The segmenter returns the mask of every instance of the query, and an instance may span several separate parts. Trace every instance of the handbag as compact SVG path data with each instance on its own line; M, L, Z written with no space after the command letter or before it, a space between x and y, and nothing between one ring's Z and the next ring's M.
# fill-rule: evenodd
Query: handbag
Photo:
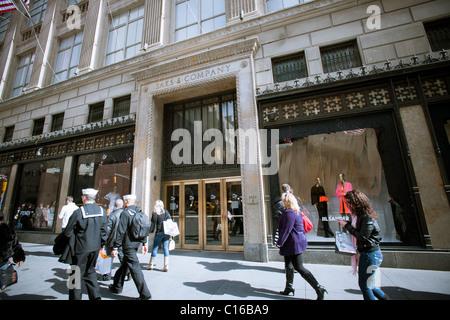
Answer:
M303 222L303 226L305 231L305 233L307 233L312 230L313 226L312 222L309 219L302 211Z
M99 274L103 275L108 274L110 274L112 269L112 258L104 253L103 252L99 252L99 254L97 260L95 269L97 270Z
M335 252L339 254L349 255L353 255L357 254L356 250L352 242L351 235L348 233L337 231L335 233Z
M175 249L175 241L172 239L170 239L169 242L169 248L168 246L169 251L171 251Z
M171 219L168 219L163 222L164 232L167 235L172 236L176 236L180 234L179 229L177 223L175 222Z
M14 284L18 282L18 276L17 271L13 268L14 264L11 263L5 270L0 270L0 290L4 290L5 288Z

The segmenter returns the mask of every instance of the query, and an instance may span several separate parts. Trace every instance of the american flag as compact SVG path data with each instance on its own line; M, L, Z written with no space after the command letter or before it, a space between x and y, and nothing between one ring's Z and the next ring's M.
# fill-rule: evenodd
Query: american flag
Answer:
M7 1L1 0L0 1L0 14L2 14L10 11L17 10L17 7L15 6L14 1ZM30 0L22 0L22 1L27 7L29 4ZM16 0L15 2L18 3L16 2L21 0Z

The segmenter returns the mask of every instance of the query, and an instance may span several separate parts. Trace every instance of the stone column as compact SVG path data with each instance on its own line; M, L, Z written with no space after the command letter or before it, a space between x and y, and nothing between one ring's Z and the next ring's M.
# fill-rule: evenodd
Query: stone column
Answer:
M19 183L19 181L15 181L18 179L18 171L19 165L15 164L13 164L11 168L9 179L9 183L7 187L7 191L5 200L4 205L4 221L7 221L12 222L15 211L13 200L14 196L13 190L15 189L16 183Z
M62 226L62 219L59 219L58 216L60 212L62 207L66 204L65 201L66 197L69 196L68 191L69 187L69 183L71 175L71 169L73 165L74 157L72 156L67 156L64 162L64 166L62 172L61 185L59 197L58 202L58 207L54 214L54 222L56 222L55 232L57 233L61 232ZM74 203L77 203L78 199L74 199Z
M10 82L14 81L14 77L16 73L16 70L13 70L15 63L14 64L15 52L15 41L13 40L20 38L20 31L18 27L22 21L23 21L19 12L15 11L11 13L9 25L3 44L2 48L0 48L0 73L1 77L0 88L0 98L4 100L9 97L9 92L10 86L8 86L8 79Z
M57 20L60 16L60 6L63 1L49 0L45 12L44 19L42 23L40 34L38 36L39 45L37 45L33 67L29 83L25 91L28 92L41 88L46 85L45 79L52 77L47 77L48 73L52 71L48 61L51 50L56 38L55 36Z
M249 58L240 62L240 69L237 75L238 114L239 128L247 132L255 132L256 142L256 156L255 161L250 161L249 144L245 139L240 138L238 144L241 161L241 171L243 200L244 222L244 256L246 260L268 262L268 254L265 213L265 206L263 190L263 171L261 159L261 143L259 131L257 108L255 97L255 85L253 75L253 57ZM249 157L247 161L245 153L248 153Z
M450 224L450 208L444 188L443 183L428 127L424 112L421 105L417 105L400 108L400 113L402 120L416 178L426 222L433 248L438 249L450 249L450 237L447 228Z
M158 45L161 44L161 31L162 27L163 5L164 1L158 0L146 0L145 5L144 26L143 31L142 48L146 48L148 46Z
M160 198L161 184L161 178L163 139L163 105L156 99L152 95L147 86L143 85L140 88L139 106L136 115L136 134L134 152L134 167L132 192L136 194L142 208L146 213L150 214L153 208L155 201Z
M85 24L83 34L82 48L78 66L78 70L79 74L91 71L98 68L102 55L105 53L100 49L104 47L105 25L109 20L104 18L107 14L107 5L105 0L89 0L89 8L86 14Z

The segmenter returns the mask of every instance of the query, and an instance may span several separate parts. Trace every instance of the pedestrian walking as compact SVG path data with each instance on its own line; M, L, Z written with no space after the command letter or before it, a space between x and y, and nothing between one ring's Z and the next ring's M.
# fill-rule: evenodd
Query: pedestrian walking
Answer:
M133 231L136 226L138 215L142 214L145 215L135 204L136 199L136 195L127 195L123 197L124 199L124 204L125 208L121 215L116 238L114 243L114 247L111 253L112 258L118 255L118 247L122 247L123 253L123 261L120 267L116 272L114 276L114 283L109 286L110 291L115 294L118 294L122 292L126 275L129 270L139 293L138 300L146 300L151 299L151 294L147 286L141 269L139 260L137 256L137 250L142 244L142 253L147 254L147 239L150 229L147 216L148 230L147 235L141 239L136 238Z
M0 270L5 271L12 263L8 260L12 258L13 262L20 267L24 262L26 258L25 253L21 245L18 240L15 230L11 228L5 223L3 222L4 218L4 215L2 211L0 211Z
M96 273L95 268L99 253L99 251L104 245L106 241L107 227L107 218L106 211L95 203L95 199L98 191L92 188L82 189L82 201L83 205L72 214L63 233L66 238L74 237L72 252L71 265L77 267L75 275L79 274L81 279L74 279L80 281L80 286L73 286L73 288L69 288L69 300L81 300L83 283L86 285L88 295L90 300L100 300L101 296Z
M291 194L291 188L289 184L283 184L281 187L282 192L281 196L277 196L275 199L275 204L274 202L273 209L274 225L278 226L280 217L283 212L285 209L282 200L282 196L286 193L290 192ZM274 240L276 246L279 236L279 232L278 227L275 233Z
M116 239L121 214L123 211L124 202L121 198L114 201L114 210L108 215L107 230L107 238L105 246L106 254L107 256L111 256L111 253L113 249L114 243ZM123 252L122 247L118 247L118 257L121 265L123 261ZM103 275L103 280L111 280L111 274L107 275ZM125 281L132 279L129 271L126 276ZM113 264L114 258L111 259L111 264Z
M161 243L163 244L164 258L164 266L163 271L168 273L169 259L169 242L172 236L165 234L164 226L164 222L171 218L168 210L164 209L164 202L158 199L155 203L154 209L152 213L151 224L150 232L154 232L156 228L156 230L154 238L151 256L149 263L145 268L149 270L153 270L158 249Z
M70 217L73 213L73 212L79 208L73 201L74 200L72 196L68 196L65 200L66 205L63 206L58 216L59 219L62 219L62 230L63 232L66 227Z
M347 192L344 197L347 204L353 215L352 223L345 220L339 220L338 223L349 232L352 236L356 238L356 246L359 254L358 269L358 283L363 295L364 300L373 300L377 299L384 300L388 299L387 295L380 289L375 286L375 274L382 262L383 258L379 245L381 238L381 232L377 222L377 216L367 196L359 190L353 190Z
M285 209L281 215L279 222L279 237L277 245L280 249L280 253L283 257L284 255L286 279L286 286L284 290L279 293L283 295L295 294L295 289L293 288L294 274L294 269L316 290L318 300L323 300L326 289L318 283L316 279L310 271L304 267L303 262L302 254L306 249L307 245L306 234L303 225L302 213L301 212L297 200L293 194L289 192L283 194L282 198L283 204Z

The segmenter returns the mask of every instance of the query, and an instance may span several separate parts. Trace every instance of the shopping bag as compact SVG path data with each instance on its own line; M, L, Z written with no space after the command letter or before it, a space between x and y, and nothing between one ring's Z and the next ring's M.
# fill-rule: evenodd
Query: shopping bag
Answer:
M4 290L5 288L14 284L17 283L18 279L17 272L14 268L12 263L4 270L0 270L0 290Z
M312 222L309 219L302 211L303 225L304 228L306 234L307 233L312 230L313 226Z
M170 219L167 219L167 220L163 222L164 232L166 235L175 236L179 235L179 229L177 223Z
M337 231L335 233L335 252L339 254L350 255L354 255L357 253L355 247L354 247L352 242L351 235L348 233Z
M172 239L170 239L169 242L169 248L168 246L169 251L171 251L175 249L175 241Z
M103 252L99 252L98 258L96 263L96 267L95 268L99 274L103 275L108 274L110 274L112 269L112 258L104 253Z

